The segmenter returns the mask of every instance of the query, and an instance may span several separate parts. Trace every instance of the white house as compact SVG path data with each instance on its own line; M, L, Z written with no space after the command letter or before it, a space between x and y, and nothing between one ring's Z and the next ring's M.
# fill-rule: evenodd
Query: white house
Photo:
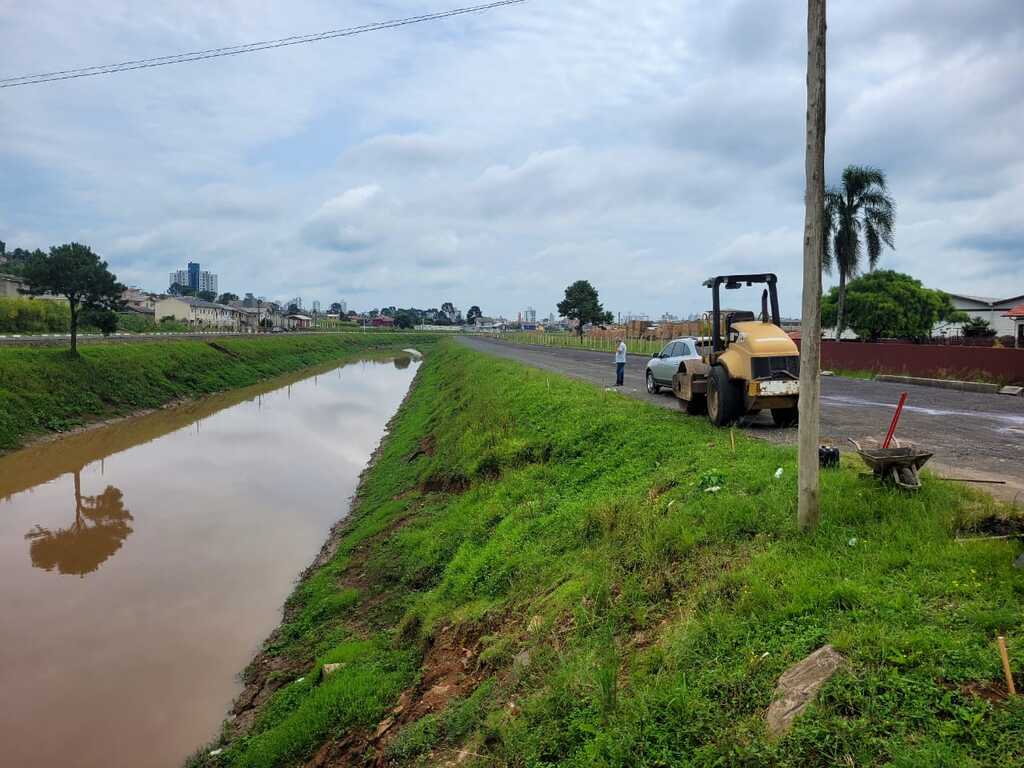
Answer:
M971 317L986 320L995 331L997 336L1011 336L1016 334L1015 321L1006 314L1016 306L1024 302L1024 294L1011 296L1004 299L973 296L949 293L954 307L966 313ZM935 328L935 335L951 335L960 333L961 324L941 324Z
M158 322L167 316L194 326L208 327L226 330L239 330L241 321L240 314L238 310L228 306L190 297L167 297L156 302L155 309L155 316Z

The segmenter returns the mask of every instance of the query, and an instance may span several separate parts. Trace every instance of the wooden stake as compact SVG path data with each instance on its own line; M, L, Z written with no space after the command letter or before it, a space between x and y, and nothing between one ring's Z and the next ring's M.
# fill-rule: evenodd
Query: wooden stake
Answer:
M733 455L735 455L736 451L735 438L734 433L734 429L730 427L730 434L731 446Z
M1003 668L1006 679L1009 695L1014 696L1016 692L1008 655L1006 644L1004 636L997 636L997 640Z

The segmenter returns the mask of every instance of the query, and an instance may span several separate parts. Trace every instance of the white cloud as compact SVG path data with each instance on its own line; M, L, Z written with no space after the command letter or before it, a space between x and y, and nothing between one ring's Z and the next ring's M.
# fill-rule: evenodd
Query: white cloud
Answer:
M804 21L799 4L742 0L719 3L663 0L627 5L608 0L530 4L436 23L238 57L6 91L0 122L0 237L12 246L45 246L72 238L89 241L125 279L160 289L170 269L193 259L220 273L223 288L328 302L344 295L363 305L454 303L512 315L528 304L547 314L568 282L584 276L597 284L609 309L687 314L706 308L701 281L712 273L751 268L780 273L784 312L798 311L803 218ZM1024 105L1018 74L1024 67L1024 8L1018 0L875 0L830 8L828 170L833 179L846 163L876 164L886 169L899 207L895 251L883 255L882 265L910 271L932 286L981 294L1024 290L1019 200L1024 188L1024 154L1018 140ZM421 12L413 0L338 5L327 0L136 4L125 0L42 1L0 7L0 48L9 74L169 53L346 26Z

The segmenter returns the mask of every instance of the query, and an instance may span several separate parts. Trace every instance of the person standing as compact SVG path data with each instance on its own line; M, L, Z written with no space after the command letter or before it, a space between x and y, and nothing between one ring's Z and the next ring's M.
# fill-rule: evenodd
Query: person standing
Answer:
M616 382L615 386L623 386L624 382L624 373L626 361L627 349L623 339L619 338L615 354L616 372Z

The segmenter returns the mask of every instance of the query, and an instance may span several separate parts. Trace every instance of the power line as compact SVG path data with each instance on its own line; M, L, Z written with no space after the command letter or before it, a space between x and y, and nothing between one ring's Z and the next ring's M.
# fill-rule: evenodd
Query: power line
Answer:
M0 78L0 88L7 88L156 67L284 47L343 37L437 20L473 13L479 13L505 6L523 3L528 0L499 0L484 4L458 8L445 11L304 35L297 35L278 39L196 51L167 56L124 61L120 63L79 68L12 77Z

